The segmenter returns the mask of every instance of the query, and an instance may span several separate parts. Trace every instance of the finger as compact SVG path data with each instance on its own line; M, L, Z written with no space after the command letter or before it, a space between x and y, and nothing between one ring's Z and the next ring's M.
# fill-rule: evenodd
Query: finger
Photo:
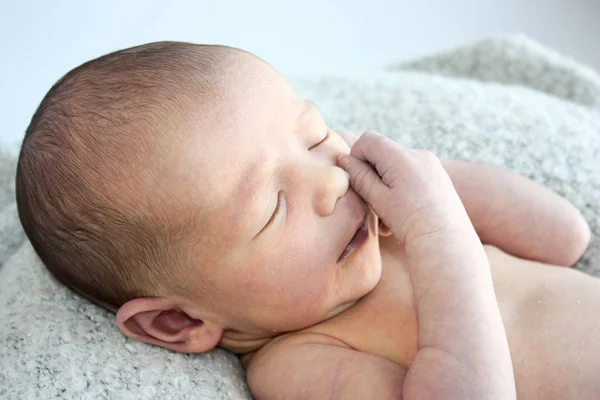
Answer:
M374 131L368 131L359 137L352 147L350 155L362 161L370 163L377 169L378 160L381 158L381 154L386 152L386 148L391 145L395 146L399 145L384 135Z
M370 165L354 157L347 155L341 155L338 159L338 165L344 169L349 175L349 179L351 187L379 214L379 208L381 200L387 195L386 191L389 190L378 175Z
M367 131L360 137L351 149L350 155L372 166L383 181L384 184L389 185L392 183L394 174L392 173L391 169L398 161L403 149L395 142L389 138L375 131Z

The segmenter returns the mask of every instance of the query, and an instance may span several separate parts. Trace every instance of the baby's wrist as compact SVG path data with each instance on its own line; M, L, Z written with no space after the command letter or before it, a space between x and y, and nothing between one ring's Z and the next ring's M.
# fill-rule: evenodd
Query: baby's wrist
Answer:
M454 235L458 235L463 238L466 235L470 235L476 238L476 233L474 228L464 210L451 210L435 207L424 207L407 219L403 225L403 229L399 229L398 233L403 236L397 237L406 245L410 245L422 240L437 240L442 237L450 237ZM397 233L392 229L395 235Z

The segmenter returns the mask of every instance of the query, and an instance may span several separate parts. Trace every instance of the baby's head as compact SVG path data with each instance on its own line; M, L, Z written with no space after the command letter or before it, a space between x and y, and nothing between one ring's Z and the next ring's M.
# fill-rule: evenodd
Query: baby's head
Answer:
M374 288L381 275L377 217L349 186L347 174L335 164L339 154L349 152L349 146L328 127L313 104L299 98L280 74L259 58L237 49L163 41L109 54L75 68L52 87L35 113L23 142L17 169L17 197L19 216L29 240L52 275L72 290L117 313L118 326L127 336L176 351L193 352L207 351L219 343L233 350L245 351L277 333L301 329L338 314ZM346 257L346 247L365 220L368 227L367 241Z

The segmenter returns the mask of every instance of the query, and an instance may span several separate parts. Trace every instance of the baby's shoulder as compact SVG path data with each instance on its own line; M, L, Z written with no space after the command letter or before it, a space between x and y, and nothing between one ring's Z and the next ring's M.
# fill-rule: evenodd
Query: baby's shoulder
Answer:
M376 398L386 398L393 393L395 397L400 394L406 370L386 359L352 349L345 343L331 336L317 333L301 332L278 337L260 349L252 358L247 367L246 378L253 396L260 398L289 398L300 393L305 393L307 398L324 398L335 392L337 398L346 398L357 390L365 395L380 391L387 396L376 396ZM384 376L384 382L374 383L372 376Z
M258 365L265 360L274 357L279 357L279 355L286 353L295 348L314 345L319 346L336 346L340 347L351 348L348 345L332 336L307 330L303 330L282 335L275 337L255 352L243 356L242 360L244 367L248 370ZM324 351L328 350L324 347Z

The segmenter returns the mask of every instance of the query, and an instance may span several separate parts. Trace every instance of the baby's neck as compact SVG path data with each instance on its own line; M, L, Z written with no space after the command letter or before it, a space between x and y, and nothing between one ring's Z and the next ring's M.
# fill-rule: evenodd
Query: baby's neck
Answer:
M271 335L262 335L250 334L232 330L226 330L223 334L218 346L225 349L242 356L249 353L255 352L275 337L278 333L274 333Z
M224 331L224 333L218 345L225 349L233 352L242 356L256 351L274 338L281 335L283 333L274 332L271 334L252 334L231 330ZM358 300L355 300L350 302L342 304L330 312L320 323L335 317L353 306Z

